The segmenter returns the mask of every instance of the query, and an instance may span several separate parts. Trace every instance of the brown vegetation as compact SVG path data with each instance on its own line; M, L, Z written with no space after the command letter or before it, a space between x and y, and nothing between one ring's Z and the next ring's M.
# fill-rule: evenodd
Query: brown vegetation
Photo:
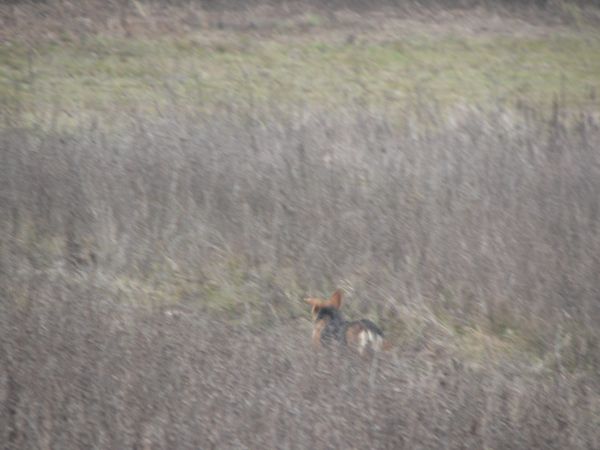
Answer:
M422 106L419 126L407 114L401 127L361 108L335 116L314 111L246 113L231 110L190 116L173 113L156 122L141 118L115 135L84 124L73 134L5 128L1 134L2 196L0 354L1 439L13 448L149 447L165 448L248 447L391 447L588 448L597 446L600 414L598 304L600 164L600 127L591 114L565 120L559 110L549 117L538 113L466 112L450 125ZM399 345L370 366L346 357L320 359L311 353L309 316L301 295L325 291L341 281L359 293L349 305L381 322ZM164 315L163 305L182 303L187 313Z
M600 448L600 124L596 94L591 87L588 101L574 108L557 99L552 110L493 99L483 108L456 103L443 109L420 91L406 93L402 104L391 98L370 104L368 95L355 98L339 108L284 104L275 96L255 99L219 97L210 104L196 104L178 94L150 105L151 112L107 104L103 112L69 110L58 104L47 110L23 107L20 96L2 109L0 132L0 443L6 449L149 448ZM101 2L79 2L13 2L0 5L3 39L86 38L94 33L178 32L178 28L269 28L268 22L254 22L253 13L265 19L269 14L218 8L221 2ZM367 361L349 352L312 352L310 312L302 298L327 294L340 285L348 294L348 316L374 319L395 346ZM551 17L562 2L505 2L440 0L420 3L541 11ZM360 9L366 2L340 1L335 4ZM292 12L293 1L276 13Z
M532 24L598 24L600 0L351 0L333 0L325 2L318 0L142 0L138 1L122 0L86 0L72 1L50 0L14 0L0 4L0 40L11 40L16 37L34 41L84 39L89 35L104 34L132 37L148 35L181 34L192 31L221 30L232 32L271 33L285 20L295 24L294 30L304 33L315 27L306 18L306 14L316 14L328 22L328 28L345 28L349 31L381 31L382 24L390 19L400 20L402 25L396 29L397 33L407 26L431 28L433 24L454 24L478 32L501 27L503 32L509 33Z

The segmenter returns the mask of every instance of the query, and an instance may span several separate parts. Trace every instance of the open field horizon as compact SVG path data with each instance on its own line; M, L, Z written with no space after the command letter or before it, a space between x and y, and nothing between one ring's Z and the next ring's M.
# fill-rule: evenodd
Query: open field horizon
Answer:
M129 12L92 21L99 8L44 9L44 20L27 20L26 9L13 11L4 6L3 22L12 33L5 36L0 49L0 96L6 116L20 116L31 124L44 123L49 117L70 127L81 116L95 117L114 126L125 116L139 114L157 116L161 109L175 103L180 107L211 109L225 103L249 109L273 104L334 110L356 102L380 108L392 115L421 101L436 101L436 107L451 111L466 105L486 108L503 104L512 109L517 103L548 110L557 96L567 108L598 108L597 94L600 89L600 39L593 13L580 11L576 25L554 21L551 15L529 13L523 17L482 10L417 9L408 13L392 8L361 13L346 9L328 10L298 6L286 9L268 7L229 12L217 12L190 5L185 8L161 8L134 2Z
M472 1L474 8L457 8L453 2L398 3L361 9L360 2L329 9L305 2L212 5L192 2L110 2L104 10L92 0L84 2L17 2L0 9L0 228L0 440L13 448L600 448L600 123L600 41L598 8L567 1L540 6ZM338 287L345 292L343 311L348 319L368 318L382 327L394 348L367 361L345 353L312 351L312 326L305 296L327 296Z

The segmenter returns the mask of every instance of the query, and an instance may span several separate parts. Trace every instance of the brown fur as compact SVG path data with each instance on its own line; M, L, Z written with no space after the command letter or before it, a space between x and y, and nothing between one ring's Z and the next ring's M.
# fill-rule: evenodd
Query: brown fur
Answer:
M321 346L321 334L323 330L327 325L328 320L321 320L314 323L313 334L312 336L313 342L316 348Z
M311 305L311 312L314 324L312 339L315 347L321 347L324 343L332 341L348 346L362 354L366 349L375 350L389 350L392 346L383 336L383 332L373 323L365 319L351 322L345 321L339 312L342 300L342 291L338 289L332 295L329 299L313 298L307 298L305 301Z
M359 323L354 323L349 325L346 331L346 341L348 345L353 346L358 346L359 342L359 336L361 332L365 331L365 328Z

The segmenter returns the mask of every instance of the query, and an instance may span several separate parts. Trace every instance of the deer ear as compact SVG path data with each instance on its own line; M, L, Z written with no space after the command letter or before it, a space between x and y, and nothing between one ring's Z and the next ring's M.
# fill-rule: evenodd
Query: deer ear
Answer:
M338 309L340 308L342 300L342 293L341 289L337 289L332 295L329 301L329 303L333 308Z

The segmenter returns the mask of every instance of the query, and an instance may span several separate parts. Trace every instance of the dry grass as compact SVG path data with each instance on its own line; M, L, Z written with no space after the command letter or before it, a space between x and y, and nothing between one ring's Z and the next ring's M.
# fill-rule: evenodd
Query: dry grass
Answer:
M372 101L376 77L362 87L366 93L333 106L317 102L286 102L272 89L250 101L237 90L208 103L173 91L169 85L151 113L133 103L106 102L106 109L96 113L58 97L38 110L41 83L31 69L30 105L19 95L0 111L0 441L8 448L558 448L600 448L600 280L600 153L600 121L593 91L582 104L569 102L566 85L549 109L525 95L518 103L489 97L484 109L462 102L440 109L440 100L415 86L403 103ZM344 312L351 318L367 317L381 324L395 348L367 362L345 353L312 353L310 313L302 297L326 295L338 286L345 290ZM96 32L122 33L135 21L106 21L64 27L68 38L98 44ZM175 8L162 3L130 2L128 14L153 23L157 7L192 19L197 3ZM67 17L119 17L119 2L112 2L101 12L93 0L79 3L60 2ZM323 30L340 18L309 13L284 24L297 32L304 27ZM215 24L187 24L225 35L240 12L205 8L215 15ZM57 24L53 10L9 43L41 37ZM257 8L247 13L266 20L255 25L261 34L283 18ZM28 69L9 45L0 54L12 58L7 71L17 77ZM56 3L26 4L3 8L2 12L42 11ZM353 11L343 8L342 13L368 27ZM133 45L134 39L113 38L115 45ZM71 45L57 39L55 56ZM105 97L89 88L93 102ZM285 70L280 77L298 80ZM422 9L424 15L445 10ZM156 91L140 88L150 98ZM94 68L91 79L102 79Z
M234 447L384 447L593 448L599 443L598 327L598 220L600 127L591 114L566 122L560 114L463 112L450 124L423 106L415 119L408 113L398 130L375 112L360 108L326 114L316 111L224 111L190 116L171 111L159 121L138 118L133 126L115 136L89 123L70 135L9 128L2 131L2 267L1 356L2 439L14 448L135 447L177 448ZM371 365L343 356L316 356L311 353L309 315L300 297L329 291L338 285L350 293L344 309L352 317L367 315L382 324L397 347ZM177 319L163 313L170 304L185 310Z
M507 359L479 368L449 354L430 355L407 347L397 349L394 354L367 362L342 354L313 354L297 328L284 322L259 332L215 321L200 313L174 318L118 303L85 276L79 282L40 275L29 285L30 303L21 310L3 307L1 318L3 351L0 390L3 400L1 438L11 448L359 448L592 448L598 445L600 405L597 394L597 380L592 374L551 372Z
M274 103L291 106L302 104L334 109L358 101L387 109L390 115L410 103L415 93L436 99L440 108L450 109L464 103L484 105L522 101L542 109L550 108L553 95L559 91L566 106L575 108L593 105L600 88L600 36L595 25L570 26L556 21L556 16L546 11L537 18L517 14L501 15L482 9L376 9L360 13L347 8L325 10L292 2L289 8L266 6L230 11L214 11L197 3L175 6L162 3L128 2L128 20L120 20L116 1L101 9L96 0L85 2L27 3L3 9L0 54L0 112L14 118L17 109L28 123L36 124L57 110L62 112L58 120L72 126L82 115L98 115L118 126L121 119L115 111L154 114L177 97L183 104L203 105L209 111L218 104L236 102L262 106Z

